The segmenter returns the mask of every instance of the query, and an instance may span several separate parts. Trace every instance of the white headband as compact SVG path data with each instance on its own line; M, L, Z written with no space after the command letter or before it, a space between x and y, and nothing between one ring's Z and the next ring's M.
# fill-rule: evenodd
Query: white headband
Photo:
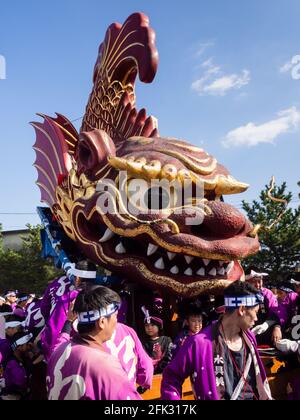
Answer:
M102 317L108 317L112 315L114 313L120 308L120 304L118 303L113 303L104 308L97 310L79 313L78 316L78 320L79 324L87 324L92 323L98 320Z
M68 275L71 274L77 277L91 279L95 279L97 274L96 271L91 271L79 270L75 268L70 268L72 269L68 270Z
M4 298L10 297L11 296L15 296L16 298L16 293L14 292L11 292L7 293L5 296L4 294Z
M23 302L30 299L30 296L25 296L20 298L16 301L19 303L19 302Z
M0 316L4 316L3 317L10 315L13 315L13 312L0 312Z
M293 279L292 280L291 278L290 283L296 285L300 285L300 281L297 281Z
M246 275L245 280L249 280L256 277L267 277L268 275L268 273L263 273L265 272L260 273L256 272L253 270L252 269L249 275Z
M5 325L5 329L9 328L13 328L17 327L24 324L22 323L24 322L18 321L12 321L10 322L6 322Z
M249 295L238 297L225 297L225 307L228 308L237 308L241 306L249 307L253 307L258 305L264 301L263 297L260 293L255 295Z
M18 348L17 347L27 343L32 339L33 335L31 333L27 335L22 337L14 342L13 341L12 348L14 349Z

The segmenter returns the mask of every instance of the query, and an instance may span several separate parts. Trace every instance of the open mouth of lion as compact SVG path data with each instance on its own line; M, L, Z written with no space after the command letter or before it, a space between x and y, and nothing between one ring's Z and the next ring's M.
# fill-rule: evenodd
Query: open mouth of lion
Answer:
M239 222L238 231L233 234L233 228L227 227L227 231L222 231L216 222L217 215L219 220L219 226L224 226L224 221L216 210L227 204L212 202L210 206L214 209L213 224L210 216L200 227L189 227L177 234L172 233L168 227L156 226L152 227L151 234L143 232L137 235L134 228L130 229L124 227L118 215L112 215L105 219L97 211L96 206L81 207L76 211L75 224L77 233L80 237L81 242L92 248L96 259L101 261L106 268L111 269L118 274L130 279L131 276L152 287L163 287L174 293L179 293L185 296L195 296L208 291L215 293L221 292L230 283L243 277L244 272L239 260L249 255L256 253L259 246L258 240L250 236L252 225L244 218L243 224ZM210 230L211 225L220 232L214 232ZM163 237L162 241L155 240ZM233 220L235 215L232 211Z

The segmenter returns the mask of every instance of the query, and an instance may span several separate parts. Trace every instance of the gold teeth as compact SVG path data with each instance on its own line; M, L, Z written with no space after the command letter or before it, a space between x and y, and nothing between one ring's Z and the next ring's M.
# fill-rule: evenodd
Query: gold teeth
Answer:
M205 190L211 191L215 191L216 195L223 195L240 193L245 191L249 187L248 184L239 182L230 175L226 176L217 174L214 178L205 178L188 169L184 168L179 170L172 164L167 164L162 166L160 160L155 160L148 162L145 157L140 157L136 158L132 156L126 158L110 157L108 160L110 165L117 170L127 170L131 175L148 179L166 179L170 181L176 180L176 179L183 183L186 181L203 182Z
M170 181L176 179L177 177L177 169L174 165L170 164L167 164L162 168L161 173L161 177L170 180Z
M126 170L132 175L153 179L164 179L173 180L177 178L177 168L171 164L167 164L162 167L160 160L155 160L147 162L146 158L142 157L135 159L131 156L130 158L125 158L111 157L108 159L111 166L119 170Z
M189 180L190 180L196 177L194 173L193 175L189 170L185 169L180 169L178 173L178 179L182 182Z
M154 160L144 165L142 169L143 174L147 177L149 177L152 179L158 178L159 175L161 171L161 162L158 160Z

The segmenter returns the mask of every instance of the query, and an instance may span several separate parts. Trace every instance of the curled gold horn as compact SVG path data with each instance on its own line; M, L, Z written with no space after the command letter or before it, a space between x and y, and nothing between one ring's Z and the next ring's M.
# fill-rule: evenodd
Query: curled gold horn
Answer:
M287 210L288 202L286 199L282 199L274 197L271 194L275 187L275 178L276 177L272 176L270 184L270 187L267 193L267 196L271 201L281 203L283 204L282 209L280 213L274 221L268 226L262 225L264 224L259 224L255 225L249 235L251 237L255 237L261 229L262 231L268 232L277 224L278 224L281 219Z
M256 224L248 235L249 237L254 238L256 237L259 232L262 228L263 226L261 224L257 224L257 226Z

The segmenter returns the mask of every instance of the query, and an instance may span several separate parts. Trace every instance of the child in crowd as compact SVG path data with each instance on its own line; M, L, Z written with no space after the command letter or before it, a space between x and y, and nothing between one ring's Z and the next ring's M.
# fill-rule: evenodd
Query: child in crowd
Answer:
M154 313L150 315L149 310L143 305L142 310L145 316L144 323L145 332L146 336L144 340L143 345L146 351L151 358L153 363L154 370L154 374L162 373L163 370L171 360L172 356L172 342L171 338L163 335L163 322L161 318Z
M203 315L201 302L196 301L188 303L184 309L184 317L183 328L179 335L175 338L172 350L172 357L176 357L175 356L189 336L197 334L202 330L203 324Z

